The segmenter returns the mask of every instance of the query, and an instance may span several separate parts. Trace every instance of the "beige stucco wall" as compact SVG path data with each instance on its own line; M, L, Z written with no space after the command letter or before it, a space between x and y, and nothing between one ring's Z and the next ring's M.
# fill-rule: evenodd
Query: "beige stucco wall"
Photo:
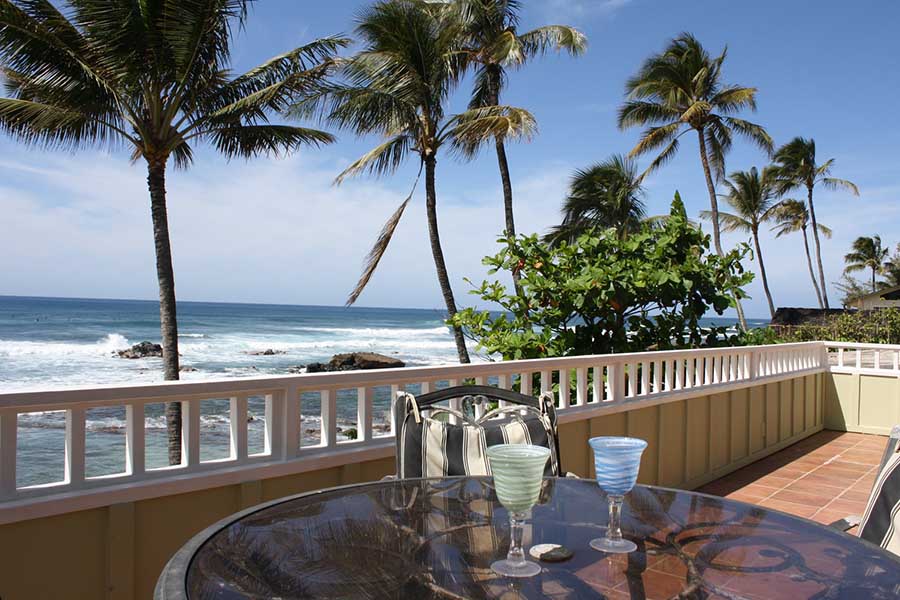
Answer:
M0 597L4 600L67 599L149 599L160 570L171 555L193 535L221 518L254 504L305 491L379 479L395 470L390 458L183 494L155 498L0 526ZM560 424L561 456L564 468L581 476L590 476L593 460L586 440L596 435L629 435L646 439L649 444L641 465L640 482L690 489L721 476L820 430L825 416L823 400L829 376L818 374L770 384Z
M825 428L875 434L888 435L893 425L900 424L900 380L895 375L891 376L868 374L833 373L826 379L825 398Z

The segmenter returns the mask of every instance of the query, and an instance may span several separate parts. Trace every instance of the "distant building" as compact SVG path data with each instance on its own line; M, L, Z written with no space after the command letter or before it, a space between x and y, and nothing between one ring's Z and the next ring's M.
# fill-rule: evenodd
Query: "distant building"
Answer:
M900 308L900 286L893 286L895 287L886 288L857 298L851 302L849 306L861 310L870 310L878 308Z

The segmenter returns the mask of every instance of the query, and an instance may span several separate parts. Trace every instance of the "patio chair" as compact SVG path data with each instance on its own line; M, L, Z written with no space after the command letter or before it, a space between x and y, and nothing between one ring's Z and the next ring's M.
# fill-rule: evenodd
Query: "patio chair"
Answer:
M900 524L900 475L900 426L894 426L880 464L878 473L863 516L860 524L859 537L875 544L895 554L900 555L900 535L896 532Z
M491 475L490 468L486 455L486 447L502 443L526 443L548 447L552 453L544 474L548 476L558 476L561 472L555 403L552 393L546 392L536 398L508 390L487 386L471 385L448 388L421 395L417 397L407 392L399 392L395 401L394 413L397 450L397 478ZM444 402L459 399L463 410L438 405ZM479 404L487 411L481 418L475 418L473 408ZM506 405L488 410L492 403L503 401Z

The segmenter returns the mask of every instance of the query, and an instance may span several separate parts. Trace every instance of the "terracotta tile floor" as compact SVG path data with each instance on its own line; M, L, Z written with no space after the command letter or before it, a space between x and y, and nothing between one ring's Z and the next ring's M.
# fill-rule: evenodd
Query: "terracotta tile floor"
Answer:
M699 491L772 508L827 524L850 515L862 516L887 439L881 436L831 431L824 431L702 487Z

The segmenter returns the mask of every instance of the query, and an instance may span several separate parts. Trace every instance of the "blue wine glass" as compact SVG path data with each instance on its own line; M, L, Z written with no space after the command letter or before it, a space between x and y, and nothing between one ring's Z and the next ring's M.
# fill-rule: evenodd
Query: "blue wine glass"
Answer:
M592 540L589 545L596 550L611 553L628 553L636 550L637 546L632 542L623 538L621 530L621 512L624 495L630 492L636 483L639 472L641 457L648 443L642 439L623 437L597 437L588 440L594 454L596 478L600 487L607 493L609 505L609 523L606 537Z

